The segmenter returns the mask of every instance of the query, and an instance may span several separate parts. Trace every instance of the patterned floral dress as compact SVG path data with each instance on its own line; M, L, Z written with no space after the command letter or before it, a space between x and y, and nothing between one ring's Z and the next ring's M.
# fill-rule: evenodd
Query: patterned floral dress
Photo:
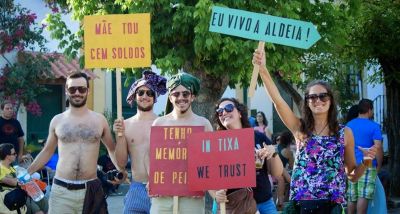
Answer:
M335 136L320 136L312 134L310 137L303 142L299 142L294 165L292 176L290 195L290 199L295 201L302 200L311 200L326 199L339 204L345 203L345 198L346 178L344 166L344 126L340 126L339 137Z

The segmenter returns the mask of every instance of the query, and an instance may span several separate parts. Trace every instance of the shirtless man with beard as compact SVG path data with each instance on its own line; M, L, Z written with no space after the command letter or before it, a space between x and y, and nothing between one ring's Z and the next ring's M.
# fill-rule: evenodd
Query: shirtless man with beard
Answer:
M167 105L167 115L158 118L154 121L153 126L203 126L205 131L214 131L209 121L205 118L197 115L192 111L192 107L191 105L200 89L200 81L195 77L186 73L180 73L171 77L172 78L168 81L167 86L169 93L169 102ZM179 197L179 213L204 214L204 197ZM172 213L173 205L173 197L153 197L152 200L151 212L149 213L155 214ZM168 105L170 108L172 104L172 112L168 113Z
M114 133L124 133L124 137L117 137L116 154L117 162L120 168L125 167L129 156L131 161L132 181L128 192L124 201L124 213L142 213L149 214L151 203L146 189L146 185L148 181L150 141L150 136L151 126L157 116L153 111L153 107L159 95L164 95L167 91L165 78L156 74L149 70L143 71L143 77L134 82L131 87L127 97L127 102L132 106L135 101L137 105L137 114L126 120L118 119L114 122Z
M112 160L116 166L116 163L114 154L115 146L112 141L111 133L106 118L101 114L92 111L87 108L86 102L89 91L89 82L86 74L79 72L75 72L67 77L65 90L70 103L70 108L62 113L54 116L50 123L49 130L49 134L45 146L35 159L28 169L29 175L39 170L48 162L58 145L59 158L49 201L49 213L85 213L85 210L98 210L98 213L107 213L107 207L100 181L97 177L97 161L99 153L100 141L105 145Z

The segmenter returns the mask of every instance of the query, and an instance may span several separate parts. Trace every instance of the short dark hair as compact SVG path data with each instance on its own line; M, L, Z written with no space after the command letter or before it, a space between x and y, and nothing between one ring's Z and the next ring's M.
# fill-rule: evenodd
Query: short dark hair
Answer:
M1 110L4 110L5 105L9 104L13 105L11 101L7 100L6 100L2 102L0 108L1 106Z
M359 102L358 106L359 114L364 114L368 112L368 111L373 109L373 101L369 99L361 99Z
M4 160L7 156L7 155L11 155L11 150L15 148L14 147L13 145L8 143L3 143L5 144L0 144L0 160Z
M66 80L68 81L70 79L74 79L83 78L85 79L87 84L87 88L89 88L89 79L86 73L81 72L79 71L75 71L68 75Z

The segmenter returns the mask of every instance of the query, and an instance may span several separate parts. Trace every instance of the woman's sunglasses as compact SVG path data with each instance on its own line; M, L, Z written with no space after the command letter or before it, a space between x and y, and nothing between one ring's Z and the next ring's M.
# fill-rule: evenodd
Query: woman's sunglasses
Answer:
M72 86L67 89L70 94L75 94L77 90L78 91L79 91L80 94L83 94L87 92L87 88L82 86L79 86L77 87Z
M141 97L142 96L146 93L147 96L150 97L154 97L154 92L150 90L138 90L137 93L137 95Z
M235 106L232 104L228 104L223 107L219 107L221 108L216 109L216 114L217 112L218 116L222 116L223 114L224 109L227 113L233 112L232 111L234 110Z
M317 100L318 99L323 102L325 102L329 100L330 98L329 93L321 93L319 94L310 94L305 96L305 100L308 101L312 101L310 102L315 103Z

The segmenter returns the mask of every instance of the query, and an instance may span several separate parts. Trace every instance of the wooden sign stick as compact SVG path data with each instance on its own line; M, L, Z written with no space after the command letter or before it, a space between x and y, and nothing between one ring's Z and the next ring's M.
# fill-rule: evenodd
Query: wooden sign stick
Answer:
M173 214L178 214L178 204L179 206L178 202L178 198L179 200L178 196L173 196Z
M122 118L122 98L121 75L121 71L120 69L116 69L116 85L117 103L117 118L120 119ZM119 132L118 133L118 137L122 137L123 135L123 133Z
M226 206L225 201L224 203L220 203L220 214L226 214Z
M254 95L257 82L257 80L259 72L259 66L255 64L253 70L250 84L248 94L249 97L253 97L253 95ZM260 41L258 45L258 50L263 49L265 45L265 42Z

